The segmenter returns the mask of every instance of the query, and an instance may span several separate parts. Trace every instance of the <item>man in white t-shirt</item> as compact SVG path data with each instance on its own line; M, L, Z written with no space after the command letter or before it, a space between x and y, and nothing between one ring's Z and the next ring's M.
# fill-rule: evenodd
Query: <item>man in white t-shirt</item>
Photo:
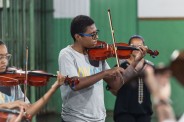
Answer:
M120 67L116 67L112 69L110 69L106 61L91 61L88 56L86 48L91 48L95 46L97 42L98 36L98 31L93 20L89 17L84 15L79 15L72 20L70 29L71 35L74 41L73 45L69 45L65 48L60 51L58 62L59 64L59 69L61 73L70 77L78 77L80 82L75 87L74 85L72 89L65 85L61 86L61 94L63 102L61 115L63 120L61 122L105 122L106 112L104 102L103 80L107 82L112 88L113 82L118 81L123 83L122 75L124 70ZM141 54L139 58L141 59L145 52L146 51L142 51L142 56ZM132 70L133 72L133 67Z

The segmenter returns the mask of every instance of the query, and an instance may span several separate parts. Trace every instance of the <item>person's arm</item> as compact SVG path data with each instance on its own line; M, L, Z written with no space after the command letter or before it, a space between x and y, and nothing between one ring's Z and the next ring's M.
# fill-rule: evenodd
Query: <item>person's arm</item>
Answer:
M143 57L144 57L146 52L146 48L142 47L140 47L139 52L135 57L134 55L134 61L123 71L122 76L123 77L116 77L116 79L111 79L107 77L108 78L104 79L106 81L110 88L109 90L113 93L112 94L116 95L118 91L124 84L137 75L140 70L141 70L144 65L144 61Z
M47 93L37 101L31 105L26 103L22 101L17 101L6 103L0 104L0 108L16 109L20 109L21 111L20 110L20 115L17 117L13 115L12 116L10 119L12 122L18 122L21 121L22 117L22 115L24 113L24 117L27 119L31 119L32 117L33 116L37 114L41 109L49 100L50 98L57 89L58 88L64 83L65 77L58 74L58 76L57 80L52 86ZM22 107L25 111L26 112L23 112L22 114ZM27 105L29 105L28 107L24 107ZM16 121L15 120L16 117Z
M123 70L124 69L120 68L117 67L112 69L102 71L102 72L89 76L83 77L78 77L79 81L79 82L75 87L73 90L77 91L78 90L82 90L80 89L86 88L94 84L99 81L105 77L118 77L122 74Z
M117 77L112 80L113 79L109 80L107 77L107 80L103 79L106 81L110 88L109 90L113 93L112 94L116 95L119 89L128 81L133 77L137 75L137 73L132 66L131 64L130 66L126 67L128 68L124 70L122 74L122 77Z
M58 88L64 83L65 77L58 74L58 76L57 80L47 92L46 94L45 92L45 95L39 99L39 100L32 104L30 108L26 110L26 113L29 115L33 116L39 112L44 105L48 102L50 98L57 89Z
M20 109L20 112L18 116L17 115L13 115L12 113L10 120L7 121L10 122L21 122L24 116L24 110L22 106Z
M78 63L74 57L73 55L72 57L70 53L69 53L64 52L60 54L59 59L59 68L61 73L65 75L68 75L70 77L77 77L79 79L79 83L72 89L76 91L79 90L89 87L94 84L101 80L102 79L106 77L115 77L122 73L122 68L116 68L105 70L101 72L88 76L82 76L83 74L80 76L79 75L79 71L78 71L79 69L77 63Z
M30 104L28 103L23 102L25 101L16 100L18 101L4 103L0 104L0 108L11 109L20 108L20 106L22 106L26 109L30 107Z
M169 99L170 95L170 91L169 76L170 75L169 72L165 72L164 74L159 74L155 75L154 72L153 68L149 66L147 66L146 70L145 68L146 77L146 81L145 79L146 84L148 87L152 95L153 99L153 104L155 108L159 122L169 121L170 122L176 122L176 121L175 117L174 112L170 104L170 100Z

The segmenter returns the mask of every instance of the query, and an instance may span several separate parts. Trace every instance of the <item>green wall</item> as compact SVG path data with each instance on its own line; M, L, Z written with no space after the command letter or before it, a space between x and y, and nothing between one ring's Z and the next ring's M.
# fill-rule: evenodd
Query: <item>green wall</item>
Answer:
M19 0L15 1L11 0L10 2L11 6L9 9L0 9L0 17L1 21L0 26L0 38L5 39L11 52L14 56L10 63L18 67L23 67L23 61L25 54L24 50L27 43L30 48L29 65L30 69L43 69L49 72L54 73L58 70L58 55L60 50L73 42L72 38L70 36L70 25L71 19L59 19L53 18L53 14L54 10L53 5L53 0ZM178 49L183 49L184 33L184 20L139 20L137 17L137 0L90 0L90 16L95 20L97 28L100 29L99 40L104 41L108 43L112 43L112 40L107 11L109 8L111 11L112 19L115 36L117 42L127 42L127 41L131 35L138 34L142 35L144 38L146 43L150 49L156 49L160 52L159 56L153 59L149 55L145 57L150 60L157 65L160 61L168 65L170 61L169 59L171 54L173 50ZM172 106L173 105L175 112L178 118L184 111L184 90L178 82L173 78L171 79L172 93L171 98L173 102ZM61 100L59 88L52 98L44 109L59 112L61 111ZM29 92L29 95L37 99L41 97L50 87L56 79L51 79L47 86L41 87L39 88L31 87L33 92ZM107 110L113 110L114 106L115 97L109 92L105 90L105 103ZM107 60L111 67L115 64L116 60L113 58ZM55 104L58 106L54 108ZM33 102L34 98L30 101Z
M150 60L156 64L156 66L159 62L163 62L168 65L169 61L170 55L174 49L182 49L183 45L181 44L184 39L183 29L184 27L184 20L141 20L137 19L137 0L91 0L91 17L95 20L97 28L100 29L99 40L105 41L112 44L112 39L109 24L107 11L110 7L112 18L113 26L115 33L115 37L117 42L127 42L127 41L131 35L138 34L142 35L145 39L147 45L152 49L157 49L160 53L160 55L154 59L149 56L145 57ZM58 68L58 55L60 50L73 42L72 38L70 36L70 29L69 31L71 19L53 19L52 23L53 27L47 32L53 37L47 40L47 69L51 72L55 72ZM180 116L184 109L184 90L173 78L171 82L172 88L172 95L171 97L173 101L173 106L177 116ZM112 94L105 90L105 102L107 110L113 110L115 98ZM59 89L48 106L51 104L55 104L56 100L61 106L60 98L60 92ZM111 67L115 64L115 58L112 58L107 60ZM59 113L62 106L56 108Z
M112 40L111 33L108 19L108 15L107 11L110 7L112 18L113 26L115 33L115 37L117 42L127 42L128 38L132 35L136 33L136 23L137 25L136 16L136 0L127 1L123 0L118 0L114 1L108 0L100 0L102 1L96 0L92 0L90 8L91 12L91 17L95 20L97 28L100 30L99 39L100 40L105 41L112 44ZM71 19L54 19L54 28L52 32L54 36L52 41L48 41L48 48L56 50L55 51L55 52L48 50L47 53L49 55L47 58L48 69L52 72L58 70L58 67L56 67L58 59L58 55L60 50L70 44L74 42L70 36L70 25ZM114 106L115 97L109 92L108 93L105 89L105 100L106 108L109 110L113 110ZM108 59L110 66L112 66L116 63L114 58L112 59ZM57 94L54 99L58 98L59 92L57 92Z
M91 3L91 17L95 20L97 28L100 30L99 39L100 40L113 44L111 33L109 21L108 14L107 10L110 9L111 11L112 23L114 31L116 42L127 42L128 38L132 35L136 33L137 26L136 17L136 0L118 0L114 1L110 0L100 0L102 1L96 0L92 0ZM114 106L115 98L110 92L105 90L105 103L107 110L113 110ZM111 67L115 65L116 62L115 58L111 58L113 59L108 59L108 63L109 63Z
M146 42L150 47L150 48L159 50L160 54L155 61L156 64L158 64L158 62L163 62L168 65L169 65L170 60L170 56L172 52L176 49L183 49L184 33L184 20L139 20L139 26L138 30L140 35L141 35L145 38ZM172 93L171 98L173 103L172 104L173 106L177 117L181 116L181 115L184 111L184 90L182 86L173 78L172 77L171 82Z

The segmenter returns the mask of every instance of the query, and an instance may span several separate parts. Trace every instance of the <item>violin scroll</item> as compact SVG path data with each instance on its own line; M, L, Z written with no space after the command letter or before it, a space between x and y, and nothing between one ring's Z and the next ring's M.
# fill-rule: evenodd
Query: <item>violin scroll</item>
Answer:
M149 49L147 51L148 55L149 53L151 57L152 55L152 58L154 58L159 55L159 52L156 50L153 51Z

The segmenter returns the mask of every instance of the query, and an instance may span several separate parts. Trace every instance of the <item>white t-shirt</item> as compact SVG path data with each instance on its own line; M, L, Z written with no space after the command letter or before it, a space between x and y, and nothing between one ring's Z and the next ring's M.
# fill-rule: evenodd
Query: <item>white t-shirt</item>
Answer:
M6 87L3 88L3 86L0 86L0 104L3 103L12 102L17 100L24 101L24 95L20 87L21 86L14 86L10 87L9 91L10 89L10 95L3 93L2 89L6 89ZM24 102L29 103L29 101L26 97L26 101Z
M63 102L62 107L62 117L64 121L69 122L105 122L106 112L104 104L103 80L101 80L89 87L78 91L73 91L70 87L66 85L62 85L60 88L61 90L61 94ZM78 76L79 77L91 76L92 75L100 72L106 69L109 69L109 66L106 61L100 61L98 67L95 67L90 64L88 57L88 55L84 55L74 50L71 46L67 46L67 47L61 50L59 56L59 69L62 75L67 75L70 77Z

